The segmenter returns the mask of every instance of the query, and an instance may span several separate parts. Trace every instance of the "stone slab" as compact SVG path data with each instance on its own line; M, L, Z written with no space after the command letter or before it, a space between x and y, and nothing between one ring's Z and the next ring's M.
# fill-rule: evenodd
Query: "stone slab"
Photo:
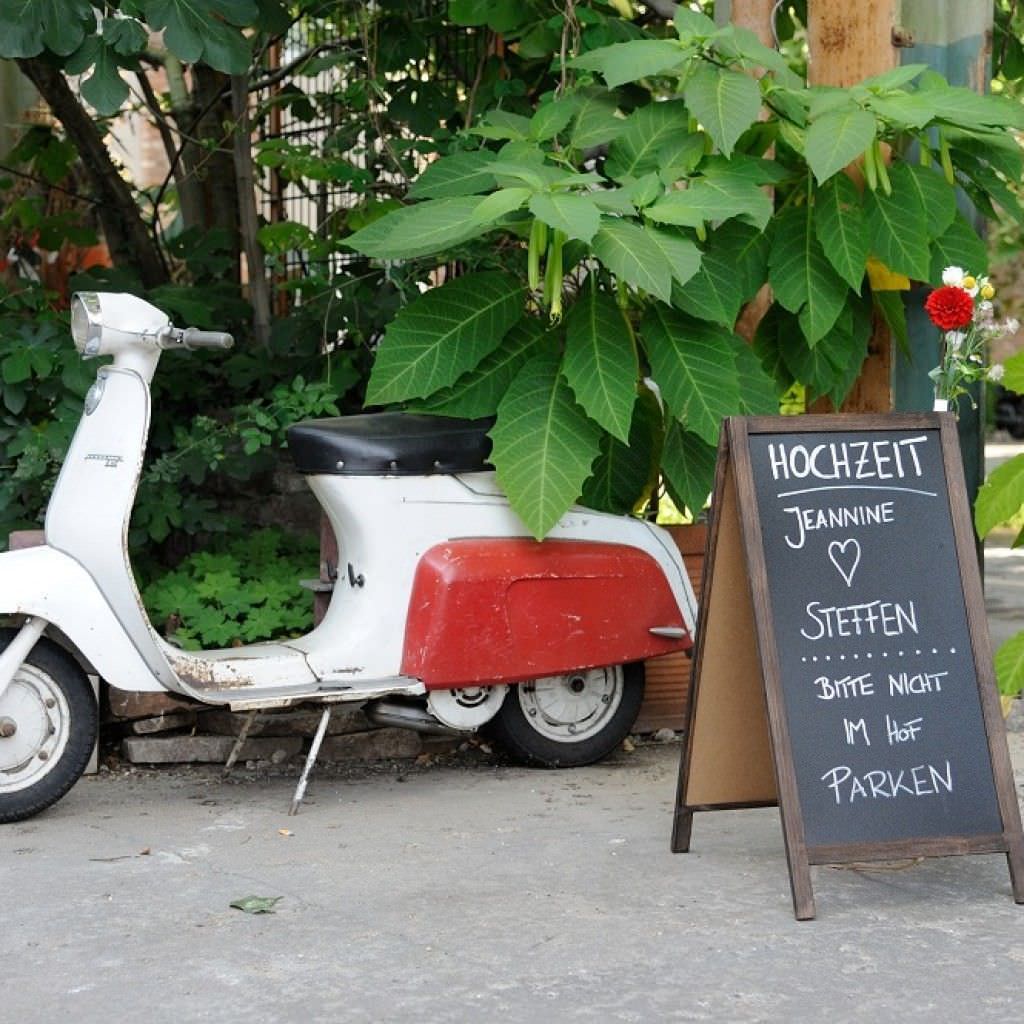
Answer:
M178 736L131 736L122 741L122 755L130 762L136 764L207 763L225 763L234 744L233 737L204 735L182 735ZM268 738L249 739L244 743L239 756L239 761L268 760L277 763L297 755L302 751L305 742L299 737Z
M392 759L416 758L422 751L422 741L420 735L410 730L394 728L383 728L367 732L327 737L324 741L318 759L322 761L366 762Z
M249 737L264 736L294 736L311 737L318 727L322 714L322 708L299 708L294 710L257 712L248 733ZM230 712L220 708L200 713L198 720L199 731L228 736L237 736L248 716L248 712ZM338 705L333 707L328 728L328 736L371 730L372 726L363 713L361 705Z

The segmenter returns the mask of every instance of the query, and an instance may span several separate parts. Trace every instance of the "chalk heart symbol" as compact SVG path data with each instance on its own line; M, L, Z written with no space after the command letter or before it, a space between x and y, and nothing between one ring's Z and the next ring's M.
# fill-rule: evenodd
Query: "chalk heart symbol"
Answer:
M833 541L829 544L828 551L829 557L833 564L844 580L847 586L851 588L854 575L861 559L861 548L859 542L852 538L844 541Z

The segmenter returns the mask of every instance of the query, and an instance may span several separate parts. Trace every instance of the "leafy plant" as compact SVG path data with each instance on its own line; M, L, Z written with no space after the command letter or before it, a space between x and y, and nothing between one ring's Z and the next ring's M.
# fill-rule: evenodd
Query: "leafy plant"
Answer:
M150 583L143 591L143 599L152 621L162 624L169 637L186 649L215 648L297 635L312 627L312 603L310 594L299 586L299 576L314 574L318 556L315 539L290 537L275 529L264 529L223 545L189 555L178 567Z
M848 89L804 86L779 55L751 34L680 6L671 30L637 30L615 42L589 29L603 19L593 11L580 35L577 55L561 66L560 82L528 113L498 101L412 183L407 203L349 235L347 245L372 260L401 261L423 281L455 263L465 272L410 300L386 328L367 390L367 403L395 403L450 415L495 415L493 463L517 513L539 538L581 494L600 502L610 459L635 464L633 503L643 499L651 452L663 451L661 469L675 503L699 509L710 488L718 426L725 414L776 411L780 392L797 382L839 404L860 372L875 310L904 335L902 305L867 279L869 260L889 280L936 280L947 265L984 266L985 248L955 204L955 187L962 187L982 214L1024 216L1006 180L1019 177L1024 161L1006 127L1024 127L1024 109L1006 100L955 88L921 64L901 67ZM733 332L740 309L767 283L775 299L751 349ZM654 379L665 414L642 415ZM484 8L461 12L476 25L491 17ZM860 167L862 182L841 173L853 162Z
M1024 453L1009 459L989 474L979 491L975 504L975 529L982 540L997 528L1024 513ZM1024 691L1024 630L1005 641L996 652L995 664L998 686L1004 696L1015 696ZM1009 390L1024 394L1024 351L1005 361L1002 383ZM1017 548L1024 546L1024 529L1020 529L1011 546Z

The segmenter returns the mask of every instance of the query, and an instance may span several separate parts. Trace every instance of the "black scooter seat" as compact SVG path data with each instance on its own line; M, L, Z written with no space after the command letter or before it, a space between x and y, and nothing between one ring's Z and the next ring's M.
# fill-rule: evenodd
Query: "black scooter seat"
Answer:
M493 419L469 420L410 413L386 412L380 413L302 421L287 430L288 442L297 471L306 474L362 475L422 475L440 473L463 473L492 469L487 460L492 446L487 432L493 424Z

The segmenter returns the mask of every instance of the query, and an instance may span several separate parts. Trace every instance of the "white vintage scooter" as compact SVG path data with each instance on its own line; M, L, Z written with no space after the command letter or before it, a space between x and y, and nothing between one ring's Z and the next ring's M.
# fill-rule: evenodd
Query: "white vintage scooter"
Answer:
M99 370L46 511L44 546L0 554L0 615L10 627L0 634L0 823L29 817L62 797L83 772L97 737L97 709L87 672L127 691L168 691L203 704L253 710L316 702L325 708L291 809L296 810L335 702L363 702L372 721L430 731L472 732L487 723L516 757L543 766L576 766L602 758L623 740L643 698L643 659L690 647L697 606L678 551L665 532L648 522L572 507L543 542L534 541L510 507L487 462L487 424L395 412L302 422L289 430L290 449L336 531L342 566L326 616L312 632L300 638L199 653L182 651L161 638L148 620L133 578L125 541L151 420L149 383L164 350L232 347L230 334L173 328L163 312L131 294L82 293L72 301L72 336L82 357L112 356Z

